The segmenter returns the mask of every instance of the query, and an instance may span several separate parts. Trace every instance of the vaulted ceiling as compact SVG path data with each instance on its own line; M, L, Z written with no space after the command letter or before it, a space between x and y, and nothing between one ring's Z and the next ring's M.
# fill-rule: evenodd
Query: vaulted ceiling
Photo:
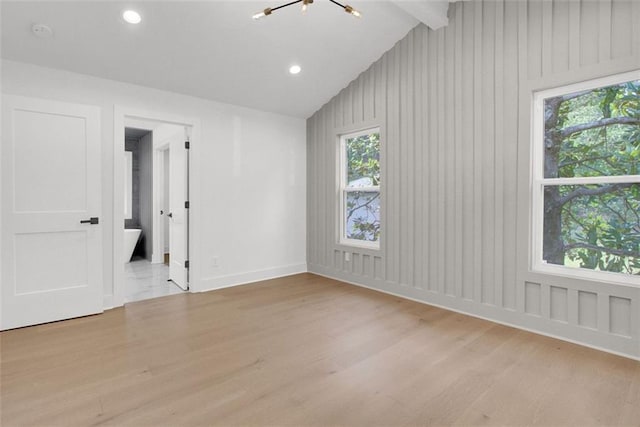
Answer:
M271 0L260 1L228 1L66 1L1 1L2 58L9 59L152 87L223 102L305 118L318 109L421 21L433 26L446 24L446 0L347 1L363 13L361 19L355 18L327 0L316 0L303 16L298 5L281 9L264 19L255 21L250 18L256 12L282 3ZM139 25L126 24L120 15L127 8L137 9L143 17ZM53 30L52 38L37 38L31 30L33 24L45 24ZM295 76L287 73L291 64L299 64L303 71Z

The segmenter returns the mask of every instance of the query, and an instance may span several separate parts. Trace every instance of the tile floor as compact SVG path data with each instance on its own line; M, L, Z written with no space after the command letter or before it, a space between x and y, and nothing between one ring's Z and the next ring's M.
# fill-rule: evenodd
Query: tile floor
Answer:
M125 303L144 300L169 295L177 294L183 292L179 287L172 282L168 281L169 275L169 267L164 264L152 264L148 261L144 259L135 259L125 265Z

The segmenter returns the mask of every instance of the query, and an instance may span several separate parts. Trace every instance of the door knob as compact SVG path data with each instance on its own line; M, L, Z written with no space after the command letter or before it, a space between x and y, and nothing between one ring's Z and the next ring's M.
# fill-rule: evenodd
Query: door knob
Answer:
M80 223L83 224L87 223L92 225L99 224L99 218L97 217L91 217L90 219L86 220L81 220Z
M174 217L173 216L171 212L166 215L170 218Z

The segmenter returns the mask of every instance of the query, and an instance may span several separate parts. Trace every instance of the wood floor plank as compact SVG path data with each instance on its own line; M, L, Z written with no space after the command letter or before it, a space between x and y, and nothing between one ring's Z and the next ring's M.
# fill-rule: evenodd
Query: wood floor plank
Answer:
M0 425L7 426L129 425L134 426L264 425L624 425L640 425L640 363L620 357L309 274L303 274L200 294L181 294L131 304L99 315L0 333Z

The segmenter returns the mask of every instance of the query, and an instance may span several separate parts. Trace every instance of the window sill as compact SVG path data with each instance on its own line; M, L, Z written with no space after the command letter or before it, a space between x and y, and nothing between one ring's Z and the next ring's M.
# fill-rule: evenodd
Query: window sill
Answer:
M571 279L576 279L609 284L614 285L630 287L635 289L640 288L640 276L628 275L621 273L616 273L590 270L545 264L537 264L531 270L532 273L552 275L558 277L563 277Z
M372 251L380 251L380 246L379 242L375 243L376 244L371 243L363 242L355 240L342 240L338 242L338 245L342 247L353 248L364 249Z

